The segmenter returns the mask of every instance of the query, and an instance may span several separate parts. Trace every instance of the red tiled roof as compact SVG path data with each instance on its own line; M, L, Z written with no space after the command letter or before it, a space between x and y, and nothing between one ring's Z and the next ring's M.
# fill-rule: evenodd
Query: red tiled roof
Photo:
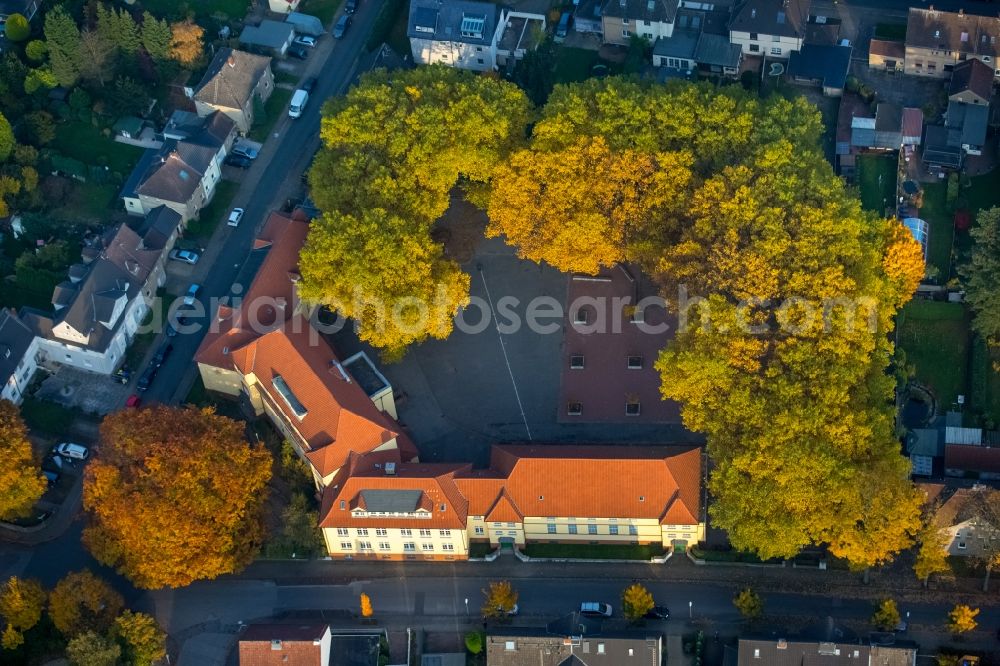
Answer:
M995 473L1000 471L1000 447L991 447L972 445L945 445L945 468Z
M231 353L234 365L244 376L253 373L270 398L312 449L305 454L324 477L342 466L351 452L367 453L399 436L398 426L379 410L355 381L345 379L336 366L340 362L328 344L310 328L307 321L297 314L301 321L292 320L286 325L259 338ZM307 411L300 420L275 387L274 380L279 376Z
M285 625L264 624L249 626L241 638L239 644L239 666L328 666L322 663L322 651L319 643L328 629L326 624L306 625Z
M516 505L506 491L502 491L497 500L484 519L489 522L521 522L524 516L518 509Z
M919 139L923 133L923 113L921 109L908 107L903 109L902 116L902 137L915 137Z

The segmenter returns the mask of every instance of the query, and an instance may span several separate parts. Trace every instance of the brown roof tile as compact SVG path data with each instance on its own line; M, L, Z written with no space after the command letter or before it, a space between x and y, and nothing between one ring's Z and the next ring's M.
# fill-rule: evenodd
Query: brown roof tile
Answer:
M904 42L875 39L870 39L869 50L870 54L887 58L895 58L901 60L905 57L905 46Z
M945 468L993 473L1000 472L1000 447L992 447L969 445L946 445L945 450Z
M239 666L328 666L322 662L321 641L329 629L326 624L302 625L257 624L249 626L241 637L239 644Z

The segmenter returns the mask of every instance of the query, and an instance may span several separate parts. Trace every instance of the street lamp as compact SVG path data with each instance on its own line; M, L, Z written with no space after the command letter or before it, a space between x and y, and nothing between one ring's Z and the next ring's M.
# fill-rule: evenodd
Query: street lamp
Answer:
M693 601L689 601L689 620L693 619Z
M469 599L465 597L464 601L466 609L467 615L468 616L470 615L469 608Z

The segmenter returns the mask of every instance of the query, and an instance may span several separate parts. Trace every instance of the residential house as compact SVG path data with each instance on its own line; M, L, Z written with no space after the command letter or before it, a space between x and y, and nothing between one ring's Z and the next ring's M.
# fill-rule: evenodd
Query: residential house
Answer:
M18 404L22 402L25 390L30 383L37 368L36 358L38 346L34 333L14 312L4 309L0 314L0 378L5 379L0 398Z
M326 624L317 623L313 624L249 624L239 637L238 662L239 666L329 666L331 662L331 628Z
M279 56L284 56L295 36L294 26L289 23L264 19L258 26L249 25L244 28L239 37L240 44L249 48L253 51Z
M130 215L144 216L159 207L166 206L180 215L184 223L198 216L200 210L212 200L218 182L221 178L221 167L235 134L235 125L229 117L218 111L201 120L198 130L181 139L166 138L161 148L147 150L122 188L121 194L126 210Z
M738 73L742 57L740 46L730 43L725 25L728 16L725 12L682 10L678 11L675 28L671 37L657 39L653 48L653 66L686 72L697 71L706 76L734 76Z
M977 504L983 493L992 490L986 486L976 485L971 488L963 488L951 489L942 487L942 492L933 503L935 524L945 536L945 548L949 555L978 557L995 549L995 543L1000 537L1000 532L979 516Z
M908 14L905 48L904 69L906 74L942 78L946 78L957 65L967 60L977 59L987 65L996 74L1000 74L997 63L998 48L997 39L1000 35L1000 17L969 15L962 11L952 12L911 7Z
M487 634L485 649L487 663L492 666L661 666L665 659L663 637L660 633L637 630L591 634L555 635L539 629L512 627L492 631Z
M965 154L980 155L985 144L989 117L989 108L993 90L994 69L977 59L968 59L953 67L953 72L948 91L948 105L942 124L927 127L925 134L923 161L930 168L960 168Z
M246 134L254 123L254 102L267 102L275 87L269 57L260 56L225 47L217 51L202 80L192 94L198 115L204 117L211 115L215 111L221 111L233 120L239 132Z
M111 374L124 358L125 351L154 301L157 289L164 284L166 255L178 232L181 217L165 206L155 210L139 225L122 224L83 250L82 262L70 267L68 279L55 287L52 299L54 312L50 314L26 308L19 315L38 339L38 364L49 366L69 366L105 375Z
M42 4L42 0L0 0L0 16L4 21L12 14L17 13L23 15L29 22L35 17Z
M809 0L746 0L736 7L734 16L730 24L730 42L740 45L744 55L750 55L786 59L791 52L801 49L806 31L809 14Z
M804 43L798 51L792 51L789 56L788 75L796 83L820 86L825 96L838 97L842 95L849 70L852 51L850 46Z
M943 458L945 445L943 435L943 431L939 428L919 428L910 431L907 435L906 440L907 452L911 462L912 474L916 476L933 476L935 460Z
M328 341L312 325L308 310L297 301L298 257L309 227L305 216L290 217L276 212L269 217L236 280L240 297L222 302L212 316L215 320L195 356L206 389L244 398L257 413L267 416L311 466L318 488L328 485L351 455L385 451L395 461L416 459L416 448L395 421L396 413L391 386L363 352L341 361Z
M607 0L580 0L580 2L574 6L573 19L573 30L579 33L590 34L603 35L602 8L604 4Z
M812 666L856 666L861 663L870 666L916 666L917 646L888 646L874 645L867 642L845 643L802 641L785 639L767 640L740 639L738 646L737 666L795 666L805 664Z
M268 0L268 7L271 12L279 14L287 14L297 11L300 4L301 0Z
M411 559L444 560L466 559L470 544L478 542L496 548L520 548L532 543L653 544L683 548L704 538L705 527L701 506L701 450L689 447L538 446L495 445L489 468L475 471L469 463L430 464L400 463L390 459L388 451L364 456L353 454L325 491L320 524L331 557L341 559ZM630 479L626 490L621 484L621 479Z
M981 480L995 480L1000 479L1000 446L992 443L988 445L952 444L945 444L944 462L945 474L949 476L963 478L977 478Z
M657 40L670 38L674 31L674 25L678 10L679 0L606 0L601 12L602 26L604 43L609 44L628 45L633 36L638 36L653 45Z
M414 62L418 64L443 64L457 68L478 71L491 71L496 68L496 53L506 19L506 10L492 3L469 0L411 0L410 4L407 35L410 41Z
M538 14L527 14L522 12L506 11L506 20L502 28L501 36L496 48L496 55L497 65L503 67L512 67L516 61L523 59L527 52L534 50L545 39L546 19L544 15Z
M904 70L904 63L906 51L906 45L902 42L876 39L872 38L869 44L869 56L868 63L870 68L880 70L892 72L900 72Z

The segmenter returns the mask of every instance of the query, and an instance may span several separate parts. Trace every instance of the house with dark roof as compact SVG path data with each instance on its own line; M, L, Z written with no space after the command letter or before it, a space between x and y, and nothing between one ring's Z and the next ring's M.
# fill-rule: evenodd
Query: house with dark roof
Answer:
M225 47L219 49L206 71L202 80L194 90L192 97L199 116L206 117L218 110L231 118L239 132L246 134L254 123L254 100L265 103L275 89L269 58Z
M37 368L37 359L38 345L33 331L12 311L4 309L0 313L0 378L4 382L0 398L18 404L22 403L24 391L30 383Z
M983 444L945 444L944 461L945 475L962 478L977 478L981 480L1000 480L1000 446Z
M872 38L869 43L869 55L868 62L869 68L884 71L899 72L904 70L905 48L904 42L897 41L883 40Z
M844 643L804 641L786 639L770 640L739 639L737 666L856 666L861 663L870 666L916 666L917 646L886 646L872 645L868 642Z
M663 637L660 633L637 630L612 632L598 632L594 634L553 634L541 629L513 627L487 632L485 651L487 662L490 666L661 666L665 661Z
M251 50L283 57L295 36L294 26L289 23L264 19L258 26L247 25L240 34L239 39L241 46L248 46Z
M607 0L603 6L601 14L604 44L628 45L634 35L640 37L652 44L661 39L668 39L673 35L679 4L679 0Z
M37 338L39 365L72 367L104 375L110 375L124 360L125 352L154 301L157 288L164 284L166 254L182 222L178 213L164 207L151 213L151 218L135 225L123 224L83 250L80 263L70 266L67 280L56 286L52 298L53 312L48 313L26 308L19 313L21 318Z
M681 548L703 539L705 526L701 504L701 450L690 447L539 446L495 445L488 469L475 471L469 463L403 463L390 459L388 450L365 455L352 454L328 485L324 495L320 524L331 557L341 559L410 559L445 560L466 559L470 544L478 542L493 548L521 548L530 543L652 544Z
M331 666L331 630L328 624L318 623L314 624L249 624L240 636L238 648L239 666Z
M793 82L813 86L819 86L825 96L838 97L842 95L849 70L852 48L848 46L804 43L798 51L792 51L789 56L788 74Z
M711 11L682 9L677 12L674 29L671 36L657 39L652 52L654 66L683 72L696 71L707 76L736 76L743 56L740 47L730 42L726 28L728 14L723 11Z
M923 160L930 167L941 167L960 168L965 154L980 155L985 144L989 118L989 109L993 91L994 77L992 67L973 57L954 66L948 90L948 105L942 125L928 126L924 141L925 146Z
M42 4L42 0L0 0L0 15L4 20L12 14L17 13L22 15L30 21L34 18Z
M767 58L787 59L790 53L801 49L806 32L809 15L809 0L745 0L736 6L729 28L730 41L740 46L744 55L761 56Z
M212 200L216 186L221 176L221 167L235 136L235 123L222 112L214 112L206 118L199 118L198 127L184 133L184 138L170 138L165 130L165 139L160 149L148 149L127 180L120 193L126 210L130 215L145 216L158 207L165 206L177 212L185 223L198 216L200 210Z
M905 47L904 70L907 74L940 78L947 78L960 63L969 60L978 60L989 67L996 74L1000 74L997 58L1000 53L1000 17L971 15L961 10L954 12L911 7L908 13Z

